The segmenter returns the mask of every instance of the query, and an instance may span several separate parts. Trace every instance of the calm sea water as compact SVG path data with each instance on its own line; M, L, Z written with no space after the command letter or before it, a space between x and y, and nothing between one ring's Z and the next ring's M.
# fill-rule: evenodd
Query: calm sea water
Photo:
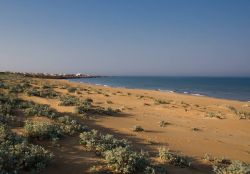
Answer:
M115 77L88 78L80 79L74 79L70 80L73 81L85 83L89 83L99 85L105 85L115 87L135 88L148 89L167 91L171 92L184 93L194 95L201 95L214 97L221 98L232 99L246 101L250 101L250 77L189 77L148 77L142 76L144 77L113 76Z

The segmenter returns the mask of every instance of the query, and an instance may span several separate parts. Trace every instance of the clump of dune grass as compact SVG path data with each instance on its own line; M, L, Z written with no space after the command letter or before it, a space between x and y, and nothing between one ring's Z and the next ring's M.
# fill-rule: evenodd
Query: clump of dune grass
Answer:
M222 158L223 159L217 159L214 161L213 168L213 172L217 174L249 174L250 172L250 165L241 161L237 160L230 160Z
M162 121L159 122L161 128L162 127L167 127L165 126L170 125L170 123L162 120Z
M197 127L193 128L190 130L197 132L197 131L201 131L201 129L199 128L195 128Z
M155 99L155 103L156 105L161 104L170 104L171 102L171 100Z
M144 174L167 174L167 170L166 166L162 165L150 165L146 167L144 171Z
M112 104L114 103L110 100L105 101L108 103L106 104Z
M75 93L77 89L76 87L68 87L68 89L67 89L69 93Z
M223 115L219 112L207 112L205 115L205 117L213 118L224 119Z
M28 137L32 138L43 139L49 138L50 139L57 139L62 136L62 132L59 126L59 125L46 122L42 122L26 121L25 124L24 128L28 136Z
M61 116L63 117L58 117L57 120L56 120L59 127L64 134L73 135L79 132L88 131L89 129L88 127L80 123L76 120L73 119L68 116Z
M35 96L45 98L49 98L54 99L52 98L57 98L59 95L57 92L50 88L42 89L32 88L28 90L27 91L27 95L30 96Z
M35 145L28 143L26 139L11 132L10 128L6 125L0 123L0 173L17 173L21 170L26 170L27 172L31 172L33 173L41 171L43 169L49 164L53 157L53 154L42 147L37 145Z
M59 105L62 106L75 106L79 103L79 99L77 97L68 95L67 95L60 97L60 101Z
M134 126L133 126L132 130L135 132L141 132L145 130L141 127L142 126L136 125Z
M181 156L173 152L170 152L170 150L163 147L159 149L159 158L164 162L166 162L172 165L174 165L180 167L188 167L192 164L188 161L187 157Z
M30 106L24 110L24 113L28 116L46 116L46 117L54 119L54 118L58 117L58 114L55 109L50 108L50 106L49 105L37 104L33 104L32 102L31 106Z

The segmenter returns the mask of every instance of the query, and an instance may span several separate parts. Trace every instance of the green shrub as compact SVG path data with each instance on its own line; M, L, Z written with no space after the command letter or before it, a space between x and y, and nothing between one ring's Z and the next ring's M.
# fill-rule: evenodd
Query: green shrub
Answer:
M39 98L40 94L40 91L34 88L30 88L32 89L27 90L27 92L26 92L28 96L38 96Z
M39 90L34 88L27 90L27 95L30 96L35 96L45 98L52 98L50 99L56 98L58 97L58 93L55 91L49 88L47 89L43 89Z
M106 109L101 107L96 107L84 105L82 106L78 106L76 109L76 113L81 114L90 114L105 115L114 115L118 113L119 112L121 111L119 109L115 110L114 110L111 108L110 107Z
M238 111L237 114L240 119L250 119L250 112L242 111Z
M93 99L89 98L87 98L82 102L84 103L82 103L84 107L91 107L93 102Z
M50 105L35 104L33 105L29 108L26 108L25 111L24 111L27 116L46 116L46 117L54 119L54 118L58 117L58 116L57 112L53 109L48 106Z
M216 112L208 112L208 114L207 112L205 116L207 117L214 118L223 119L224 118L222 114L219 112L214 113Z
M217 174L249 174L250 172L250 165L243 162L237 160L233 161L225 159L219 159L221 160L216 160L216 161L213 166L213 171Z
M62 136L62 133L60 128L57 124L53 124L46 122L36 122L26 121L24 128L28 136L28 137L33 138L45 139L46 138L53 139L57 139Z
M136 125L131 129L135 132L141 132L145 130L141 127L142 126Z
M74 92L78 89L75 87L70 87L67 89L69 93L76 93Z
M78 104L79 103L79 99L73 96L72 96L66 95L68 96L64 96L60 98L60 102L59 105L62 106L74 106Z
M157 99L155 100L155 104L170 104L171 102L171 100L167 100Z
M100 134L97 130L92 130L88 132L84 132L80 134L80 144L84 145L86 147L90 150L94 150L102 154L106 151L109 150L119 147L128 147L130 146L128 142L127 141L123 139L119 140L115 138L111 135L110 134L104 135Z
M42 169L48 165L51 160L53 156L52 153L51 153L40 146L29 144L22 137L18 136L15 134L11 133L11 130L7 128L8 127L0 123L0 173L17 173L19 170L38 171Z
M12 86L9 88L9 92L12 93L21 93L25 90L24 89L21 85L17 84L19 85Z
M171 123L164 121L160 121L160 127L165 127Z
M162 161L167 162L170 164L181 167L189 167L190 165L190 164L187 159L186 157L179 156L179 155L169 151L164 148L160 148L159 151L159 156Z
M147 166L144 171L144 174L167 174L167 170L165 166L159 166L155 165L157 166Z
M117 148L110 150L106 151L105 154L105 159L109 166L117 172L124 173L124 174L131 173L139 172L140 171L144 171L147 166L149 165L149 162L143 153L138 153L133 151L128 148L124 147L117 147Z
M62 117L58 117L57 120L61 130L62 130L63 133L67 134L72 135L78 132L87 131L90 129L88 127L83 125L79 123L75 120L72 119L68 116L64 116Z

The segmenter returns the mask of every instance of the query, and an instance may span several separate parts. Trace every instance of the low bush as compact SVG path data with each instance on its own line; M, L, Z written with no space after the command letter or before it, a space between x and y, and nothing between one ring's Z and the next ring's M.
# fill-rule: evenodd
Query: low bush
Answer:
M159 125L160 123L160 127L165 127L171 123L164 121L160 121Z
M21 137L20 137L10 132L12 131L5 126L6 125L0 124L0 173L16 173L20 170L25 170L34 172L35 171L39 171L47 166L52 159L53 155L52 153L37 145L28 144L26 140Z
M87 107L91 107L93 102L93 99L89 98L86 98L82 103L83 106Z
M28 136L28 137L32 138L45 139L47 138L52 139L57 139L62 136L62 133L60 128L57 124L53 124L46 122L38 122L26 121L24 128Z
M141 127L142 126L136 125L131 129L135 132L141 132L145 130Z
M224 118L222 114L219 112L214 113L216 112L209 112L207 113L206 113L205 117L214 118L223 119Z
M144 174L167 174L167 170L165 166L160 166L157 165L153 166L147 166L144 171Z
M35 96L45 98L52 98L50 99L57 98L59 96L57 92L49 88L47 89L42 89L38 90L38 89L33 88L28 90L27 91L27 95L30 96Z
M76 87L70 87L67 89L69 93L75 93L77 89Z
M182 156L179 156L179 155L169 151L164 148L160 148L159 151L159 156L162 161L167 162L170 164L181 167L188 167L190 166L190 162L188 162L187 158Z
M24 111L27 116L46 116L46 117L54 119L54 118L58 117L58 113L53 109L48 106L50 105L34 104L30 107L25 109Z
M239 111L236 113L240 119L250 119L250 112L243 111Z
M84 105L82 106L78 106L76 109L76 113L79 114L90 114L105 115L114 115L120 112L120 110L118 109L115 110L111 108L110 107L106 109L107 108L98 107L88 106Z
M155 99L155 104L170 104L172 102L169 100L165 100L159 99Z
M72 119L68 116L64 116L62 117L58 117L57 119L59 126L63 133L70 135L72 135L78 132L88 131L89 129L88 127L79 123L75 120Z
M9 88L9 92L12 93L21 93L25 90L24 89L21 85L17 84L19 85L12 86Z
M129 143L125 140L123 139L119 140L115 138L111 135L110 134L104 135L100 134L97 130L92 130L88 132L84 132L80 134L80 144L81 144L86 147L90 150L94 150L95 151L99 154L103 154L105 151L113 149L119 147L129 147Z
M74 106L78 104L79 103L79 99L76 97L68 95L64 96L60 98L60 102L59 105L62 106Z
M220 160L216 160L213 165L213 171L217 174L249 174L250 172L250 165L240 161L234 160L236 161L233 161L225 159L218 159Z
M118 147L111 150L106 151L105 154L105 159L108 164L111 168L117 172L124 173L122 174L133 173L142 171L146 170L145 169L149 164L149 162L143 153L138 153L133 151L128 148L124 147Z

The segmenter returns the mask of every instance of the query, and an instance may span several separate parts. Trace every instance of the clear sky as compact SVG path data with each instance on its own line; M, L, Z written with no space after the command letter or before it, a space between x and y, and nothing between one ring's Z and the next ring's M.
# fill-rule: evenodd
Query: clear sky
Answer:
M0 0L0 71L10 70L15 71L38 72L66 72L71 73L79 72L103 75L191 75L220 76L250 76L250 0L123 0Z

